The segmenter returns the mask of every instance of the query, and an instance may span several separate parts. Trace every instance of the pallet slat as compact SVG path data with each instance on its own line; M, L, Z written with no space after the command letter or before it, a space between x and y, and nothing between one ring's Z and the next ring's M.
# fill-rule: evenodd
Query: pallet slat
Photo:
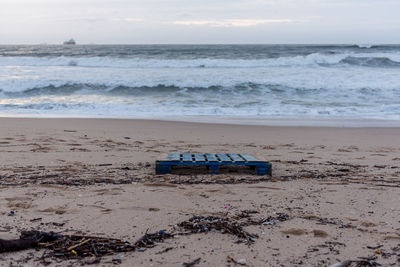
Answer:
M168 154L166 158L167 160L176 161L180 161L180 153L171 153L169 154Z
M240 154L246 161L253 162L259 162L262 161L258 159L251 155L247 154Z
M193 160L191 155L183 155L182 160L183 161L192 161Z
M198 162L202 162L206 161L205 158L204 154L202 154L196 153L195 155L194 153L195 161Z
M233 161L225 154L216 154L217 158L218 158L222 161L224 162L228 162Z
M236 162L243 162L246 161L237 154L229 154L230 157Z
M218 162L218 160L215 155L216 154L205 154L206 159L210 162Z

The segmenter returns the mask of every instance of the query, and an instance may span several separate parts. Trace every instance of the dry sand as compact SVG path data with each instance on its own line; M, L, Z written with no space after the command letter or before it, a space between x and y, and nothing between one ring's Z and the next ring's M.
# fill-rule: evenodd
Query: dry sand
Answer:
M326 266L347 260L359 260L364 257L386 266L399 265L400 243L400 128L272 127L136 120L82 119L34 119L0 118L0 239L17 238L22 230L54 231L65 234L84 234L122 239L133 243L145 234L165 230L172 233L175 225L196 215L213 215L232 220L245 211L250 211L251 218L258 219L288 215L289 220L243 227L247 232L259 236L253 244L237 243L240 237L215 231L175 237L146 250L114 254L102 258L99 265L108 266L120 262L120 266L176 266L201 258L197 266L234 266L233 259L249 266ZM259 155L273 164L273 178L256 176L246 169L227 169L214 176L201 169L191 170L184 169L170 175L154 175L154 162L161 152L200 152L247 153ZM20 252L0 254L1 266L39 266L43 263L39 259L45 251L28 250ZM79 265L80 260L60 261L50 257L51 266ZM7 216L11 210L15 211L15 216Z

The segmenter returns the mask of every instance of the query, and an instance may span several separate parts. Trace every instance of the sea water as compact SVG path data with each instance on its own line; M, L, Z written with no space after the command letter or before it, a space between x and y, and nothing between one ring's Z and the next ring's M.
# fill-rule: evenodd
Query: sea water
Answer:
M390 45L363 46L359 45L78 45L74 46L58 45L9 45L0 47L0 116L104 117L121 118L188 118L193 117L243 119L285 119L289 118L326 120L333 119L371 119L400 121L400 46Z

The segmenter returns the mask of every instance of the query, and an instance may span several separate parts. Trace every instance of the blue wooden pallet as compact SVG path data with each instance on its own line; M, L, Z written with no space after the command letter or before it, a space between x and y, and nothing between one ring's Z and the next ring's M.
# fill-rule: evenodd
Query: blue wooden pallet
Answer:
M258 159L252 155L246 154L215 154L185 153L170 153L165 156L161 159L156 161L156 174L164 174L171 173L171 166L207 166L211 174L218 174L219 167L228 165L233 166L249 166L256 169L257 175L261 175L272 174L271 168L271 164L265 161Z

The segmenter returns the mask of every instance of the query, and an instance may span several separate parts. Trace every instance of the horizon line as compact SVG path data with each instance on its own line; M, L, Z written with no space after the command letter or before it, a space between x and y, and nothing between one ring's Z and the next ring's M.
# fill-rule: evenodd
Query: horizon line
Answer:
M10 43L0 44L0 46L11 45L54 45L69 46L74 47L72 46L87 45L323 45L362 45L372 45L370 46L379 45L400 45L400 43L373 43L365 42L331 43L307 43L303 42L295 43L287 42L289 43L278 43L280 42L275 43L271 42L272 43L81 43L73 45L66 45L62 43Z

